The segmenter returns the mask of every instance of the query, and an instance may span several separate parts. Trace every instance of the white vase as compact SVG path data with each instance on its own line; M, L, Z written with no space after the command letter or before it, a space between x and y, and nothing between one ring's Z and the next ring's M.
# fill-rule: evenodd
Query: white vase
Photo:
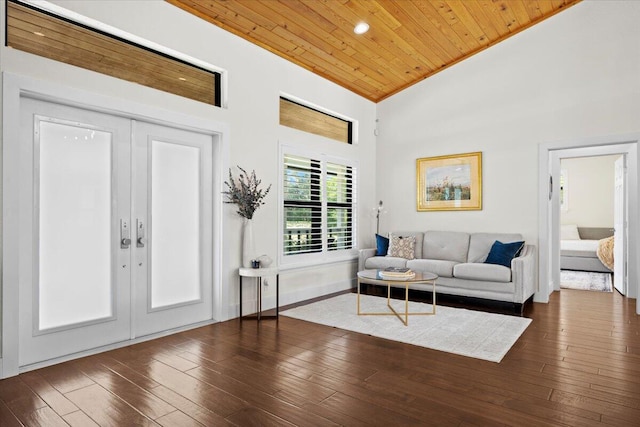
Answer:
M255 258L256 254L254 241L253 230L253 220L244 218L243 223L242 258L242 266L248 268L252 267L251 262Z

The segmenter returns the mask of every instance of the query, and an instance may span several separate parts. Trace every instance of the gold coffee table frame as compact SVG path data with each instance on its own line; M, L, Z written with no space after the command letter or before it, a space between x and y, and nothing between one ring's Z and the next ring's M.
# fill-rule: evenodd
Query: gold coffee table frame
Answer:
M357 273L358 282L357 285L357 315L394 315L406 326L408 326L408 315L436 315L436 302L435 283L438 277L436 274L425 272L416 272L414 277L410 279L396 279L382 278L380 274L381 270L365 270ZM367 283L377 285L387 285L387 305L391 312L362 312L360 302L360 287L361 283ZM409 285L419 284L432 285L432 312L409 312L408 302L409 303L408 297ZM391 287L402 287L404 284L405 292L405 311L399 314L391 305L390 291Z

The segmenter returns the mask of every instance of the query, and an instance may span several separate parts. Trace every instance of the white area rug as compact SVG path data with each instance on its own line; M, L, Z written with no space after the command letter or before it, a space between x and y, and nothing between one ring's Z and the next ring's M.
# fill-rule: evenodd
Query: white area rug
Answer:
M561 270L561 280L560 287L564 289L585 290L607 292L612 292L612 277L610 273L591 272L579 271Z
M356 294L351 293L284 311L281 315L387 339L499 363L530 323L532 319L441 306L437 306L436 315L428 316L410 316L407 327L395 316L357 316L356 311ZM386 298L361 295L361 311L387 312ZM409 312L431 312L431 305L416 302L409 302ZM392 300L393 307L398 311L404 311L404 300Z

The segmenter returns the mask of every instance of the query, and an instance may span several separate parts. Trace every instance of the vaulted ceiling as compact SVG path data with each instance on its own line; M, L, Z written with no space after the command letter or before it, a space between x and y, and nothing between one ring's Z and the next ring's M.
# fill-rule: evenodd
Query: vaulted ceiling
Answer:
M165 0L170 3L206 20L342 86L374 102L378 102L568 8L581 0L205 0ZM365 21L370 27L369 31L360 35L354 33L354 25Z

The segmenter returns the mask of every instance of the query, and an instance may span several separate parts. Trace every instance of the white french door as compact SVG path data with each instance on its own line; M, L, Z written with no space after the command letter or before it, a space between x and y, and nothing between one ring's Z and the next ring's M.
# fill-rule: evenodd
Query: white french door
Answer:
M25 366L154 333L212 319L212 237L211 216L212 143L211 136L25 97L21 106L20 141L20 203L19 366Z
M211 136L143 122L134 122L134 174L135 190L133 212L135 245L134 286L135 312L133 331L137 337L198 322L212 317L212 287L203 285L212 283L211 261L212 257L212 149Z

